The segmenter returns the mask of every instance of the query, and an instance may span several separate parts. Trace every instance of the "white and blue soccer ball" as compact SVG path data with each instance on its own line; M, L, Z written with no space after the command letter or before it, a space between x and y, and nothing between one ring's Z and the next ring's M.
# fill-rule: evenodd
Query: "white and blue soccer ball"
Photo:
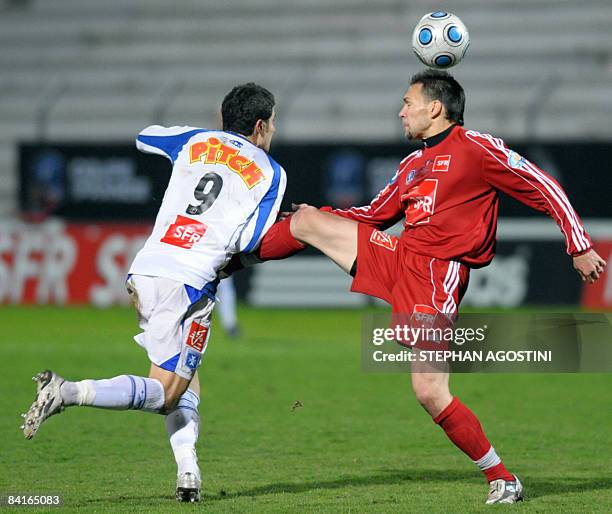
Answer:
M470 43L468 30L458 16L445 11L437 11L424 15L414 29L412 43L413 50L419 59L427 66L438 69L445 69L454 66L460 62L464 56Z

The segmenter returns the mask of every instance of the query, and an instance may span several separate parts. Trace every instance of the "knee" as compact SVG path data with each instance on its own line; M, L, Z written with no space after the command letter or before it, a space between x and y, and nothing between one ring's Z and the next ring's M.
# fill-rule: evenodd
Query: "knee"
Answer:
M425 380L421 381L415 379L413 382L413 389L415 393L415 396L420 405L426 410L431 413L437 411L440 404L443 400L446 392L434 382Z
M291 218L291 232L293 237L303 242L312 232L320 212L318 209L312 206L306 206L295 212Z
M420 405L429 411L430 407L433 405L436 400L436 396L435 391L431 389L424 386L414 387L415 396Z

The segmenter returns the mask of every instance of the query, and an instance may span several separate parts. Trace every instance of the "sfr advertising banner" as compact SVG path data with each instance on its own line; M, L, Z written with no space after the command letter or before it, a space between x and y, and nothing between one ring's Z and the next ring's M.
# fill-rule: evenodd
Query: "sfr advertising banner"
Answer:
M15 221L0 223L0 304L89 304L102 307L129 303L125 281L130 264L153 228L149 223L81 223L51 220L33 224ZM530 224L526 222L519 225L522 234L519 238L510 237L501 230L497 256L489 267L473 271L464 304L475 307L535 305L582 305L595 309L610 309L612 302L612 273L608 272L596 284L584 286L572 268L570 258L565 254L562 241L547 240L544 233L537 232L537 241L528 240ZM324 257L312 252L283 261L256 266L250 279L248 273L237 273L236 282L243 298L257 306L279 306L314 307L333 306L358 307L364 305L365 297L349 293L350 278ZM612 241L595 237L595 246L604 259L612 263ZM555 234L559 231L552 222L544 220Z
M55 304L84 303L102 306L129 303L124 284L129 266L136 253L143 245L151 229L149 224L88 224L66 223L54 220L38 224L31 224L15 222L0 224L0 302L5 303L32 304Z

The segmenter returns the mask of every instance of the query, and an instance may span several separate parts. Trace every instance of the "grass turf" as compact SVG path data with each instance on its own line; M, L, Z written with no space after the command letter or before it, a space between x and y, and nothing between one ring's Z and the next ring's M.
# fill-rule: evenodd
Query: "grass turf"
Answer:
M25 412L34 395L33 373L49 367L72 379L112 377L123 373L146 374L149 365L144 353L130 338L138 331L132 309L4 307L0 310L1 342L0 432L3 437L0 473L0 493L61 494L64 500L63 512L305 512L475 512L491 510L482 505L488 488L475 466L453 446L414 400L407 374L368 374L361 372L359 336L362 312L241 309L239 314L245 337L238 341L226 340L221 330L215 330L202 366L201 434L198 448L204 479L201 505L177 505L173 499L175 466L160 416L136 412L120 412L73 408L45 423L35 439L26 442L18 429L20 412ZM612 375L543 375L483 374L453 376L451 390L477 413L489 437L509 468L523 479L528 500L515 509L536 512L612 512Z

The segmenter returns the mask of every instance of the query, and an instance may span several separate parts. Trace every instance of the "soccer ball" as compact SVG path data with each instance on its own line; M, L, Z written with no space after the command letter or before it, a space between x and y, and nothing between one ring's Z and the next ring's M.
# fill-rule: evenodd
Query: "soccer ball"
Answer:
M416 55L424 64L433 68L442 69L449 68L459 63L465 54L470 42L467 29L459 17L451 13L443 11L437 11L424 15L413 30L412 48Z

